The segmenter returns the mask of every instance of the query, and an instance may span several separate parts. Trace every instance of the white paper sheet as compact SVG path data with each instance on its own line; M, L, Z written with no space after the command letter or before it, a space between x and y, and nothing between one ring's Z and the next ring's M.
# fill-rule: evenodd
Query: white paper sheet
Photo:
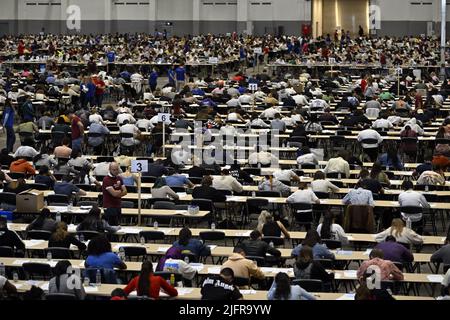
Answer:
M252 295L256 294L256 291L254 290L240 290L241 294L246 295Z
M347 293L343 295L336 299L337 300L355 300L355 294L353 293Z
M347 278L356 278L357 276L357 271L355 270L346 270L348 271L344 271L344 277Z
M164 253L171 247L158 247L157 252L161 252Z
M25 263L29 263L31 261L29 260L22 259L18 259L14 261L13 264L13 265L22 266L24 262Z
M84 286L84 289L86 293L98 292L99 291L97 286Z
M204 265L203 263L190 263L189 265L193 268L198 272L200 272L202 269L203 271Z
M220 267L208 267L208 274L219 274L220 272Z

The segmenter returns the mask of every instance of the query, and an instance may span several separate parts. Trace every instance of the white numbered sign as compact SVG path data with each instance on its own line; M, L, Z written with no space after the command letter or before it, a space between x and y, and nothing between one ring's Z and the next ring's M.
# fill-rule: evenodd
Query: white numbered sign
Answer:
M329 58L328 61L329 64L335 64L336 62L335 58Z
M262 54L262 48L260 47L258 48L254 48L254 53L257 54Z
M249 83L249 87L248 85L249 90L255 91L258 90L258 84L256 83Z
M168 113L158 113L158 122L165 122L163 123L169 124L171 123L170 116L172 116Z
M216 57L209 57L209 60L208 60L210 64L217 64L218 62L218 58Z
M137 173L148 172L148 160L132 160L131 163L131 172L133 173Z
M402 68L397 68L396 71L398 75L402 75L403 73L403 72Z

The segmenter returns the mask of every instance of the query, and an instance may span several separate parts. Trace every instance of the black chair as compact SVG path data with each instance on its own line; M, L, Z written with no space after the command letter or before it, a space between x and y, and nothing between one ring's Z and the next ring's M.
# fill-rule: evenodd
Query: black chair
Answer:
M248 167L244 167L243 169L242 167L242 171L244 171L250 175L260 176L261 174L261 169L259 168Z
M48 195L47 197L47 201L49 205L51 205L55 203L62 204L64 203L67 204L69 203L69 198L67 195L61 194L56 194L52 195Z
M310 228L313 222L313 209L312 204L308 203L292 203L291 206L291 210L293 214L294 218L296 224L300 226L305 226L306 230Z
M174 203L170 201L156 201L155 203L154 201L152 208L155 209L175 210L175 203Z
M29 230L31 231L27 231L27 239L31 239L42 240L48 241L50 238L52 234L50 231L42 230Z
M45 184L37 183L31 183L33 184L28 184L29 188L32 189L45 191L43 190L50 190L49 186Z
M283 246L284 244L284 238L271 236L264 236L266 237L262 237L262 240L269 244L272 242L274 245L275 246Z
M152 241L156 242L158 240L163 240L165 239L165 235L164 232L160 231L140 231L139 233L139 237L142 238L144 238L146 242L148 241Z
M141 178L141 182L144 183L154 183L156 181L157 177L153 176L142 176Z
M251 215L258 215L258 218L261 211L267 209L269 205L269 203L268 199L258 198L247 198L246 202L246 206L245 215L243 218L244 223L246 224L251 217Z
M299 168L304 169L316 169L317 167L317 165L313 163L301 163L303 164L299 164Z
M27 280L42 280L47 281L51 279L53 275L52 274L52 270L50 265L46 263L27 262L22 264L23 269L25 273L25 276Z
M85 241L90 240L100 235L101 233L96 231L88 230L81 230L76 232L78 236L83 236Z
M322 239L322 242L326 245L328 249L333 250L340 248L342 248L342 245L341 241L337 240L329 239Z
M0 246L0 257L15 257L14 250L12 247L4 246Z
M46 249L45 250L45 254L47 257L47 255L50 251L52 258L53 259L73 259L72 251L68 248L60 247L50 247Z
M314 192L316 196L320 199L328 199L329 197L329 193L325 192L322 192L316 191Z
M185 187L181 187L177 186L178 187L171 187L171 189L175 192L186 192L186 188Z
M13 179L25 179L26 177L27 176L23 173L19 172L9 172L8 175Z
M292 281L293 286L294 285L298 285L302 288L309 292L324 292L324 288L323 283L321 280L313 279L296 279Z
M121 203L121 207L124 208L135 208L135 203L132 201L122 201Z
M327 178L340 179L346 178L346 174L341 172L330 172L326 174L326 176Z
M199 236L206 244L206 241L218 241L225 240L225 233L222 231L201 231L200 233L199 231Z
M97 271L100 270L101 276L101 282L105 284L118 284L116 272L112 269L98 268L86 268L84 271L84 277L88 277L90 281L90 283L96 283L96 279Z
M45 296L45 300L56 301L62 301L73 300L77 300L77 298L74 294L60 293L54 293L52 294L48 294Z
M330 270L335 269L335 265L334 260L330 259L315 259L313 260L321 264L323 268L328 269Z
M199 261L199 257L196 255L190 252L186 252L182 253L182 258L185 262L187 257L187 262L191 262L196 263Z
M258 197L281 197L280 192L276 191L256 191L255 194Z
M233 283L238 287L243 287L250 286L250 279L248 278L238 277L234 277L234 279Z
M114 157L110 156L98 156L97 159L97 163L106 162L114 162Z
M145 261L147 258L147 252L145 247L131 246L124 246L119 249L119 250L123 248L123 250L125 254L125 258L129 261Z
M212 213L213 215L215 210L213 201L208 199L203 199L197 198L199 199L192 199L191 201L191 205L198 206L200 211L208 211Z

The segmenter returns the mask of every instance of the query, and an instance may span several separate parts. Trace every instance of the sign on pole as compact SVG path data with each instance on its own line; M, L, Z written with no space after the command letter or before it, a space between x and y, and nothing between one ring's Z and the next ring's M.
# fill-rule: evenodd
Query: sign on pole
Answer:
M256 48L254 48L254 53L257 54L262 54L262 48L260 47Z
M209 62L211 64L218 64L218 58L216 57L209 57L208 63Z
M133 173L137 173L148 172L148 160L132 160L131 163L131 172Z
M164 122L165 124L169 124L171 123L170 116L171 118L171 114L169 113L158 113L158 122Z
M331 65L336 64L336 59L331 57L328 59L328 63Z

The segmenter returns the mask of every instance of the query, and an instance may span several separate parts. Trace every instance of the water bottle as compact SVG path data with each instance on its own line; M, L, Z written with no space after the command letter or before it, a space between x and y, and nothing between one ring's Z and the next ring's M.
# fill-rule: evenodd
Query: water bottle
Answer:
M101 273L100 269L97 269L96 276L96 285L99 286L101 285Z
M80 242L84 242L84 235L81 233L79 236L79 240Z
M175 286L175 275L172 273L170 276L170 284L173 286Z
M84 277L84 287L88 287L90 285L90 281L89 277Z
M390 169L389 165L386 166L386 171L389 171Z
M47 260L50 261L52 260L52 253L49 251L47 254Z
M259 161L257 165L260 170L261 168L261 163Z
M61 212L57 212L56 215L56 222L61 222Z
M18 282L19 278L18 274L15 270L13 273L13 280L14 282Z
M429 186L427 185L425 185L425 192L429 192Z
M189 264L190 263L189 258L188 256L185 256L184 260L186 264Z
M145 245L145 238L144 237L140 237L140 241L141 245Z
M338 179L342 179L342 175L339 171L338 175Z
M0 265L0 276L1 276L5 277L6 273L6 271L5 266L3 262L1 262Z
M412 221L411 221L410 217L408 217L406 223L407 228L411 229L412 225Z
M214 231L216 227L215 223L213 223L215 222L211 223L211 230L213 230Z
M254 190L252 193L252 198L255 198L256 197L256 193Z
M154 221L154 225L153 223L154 229L158 229L158 222L156 221Z
M290 148L290 142L288 140L286 147L287 145L287 148Z
M274 242L272 241L270 241L269 246L273 248L274 246Z

